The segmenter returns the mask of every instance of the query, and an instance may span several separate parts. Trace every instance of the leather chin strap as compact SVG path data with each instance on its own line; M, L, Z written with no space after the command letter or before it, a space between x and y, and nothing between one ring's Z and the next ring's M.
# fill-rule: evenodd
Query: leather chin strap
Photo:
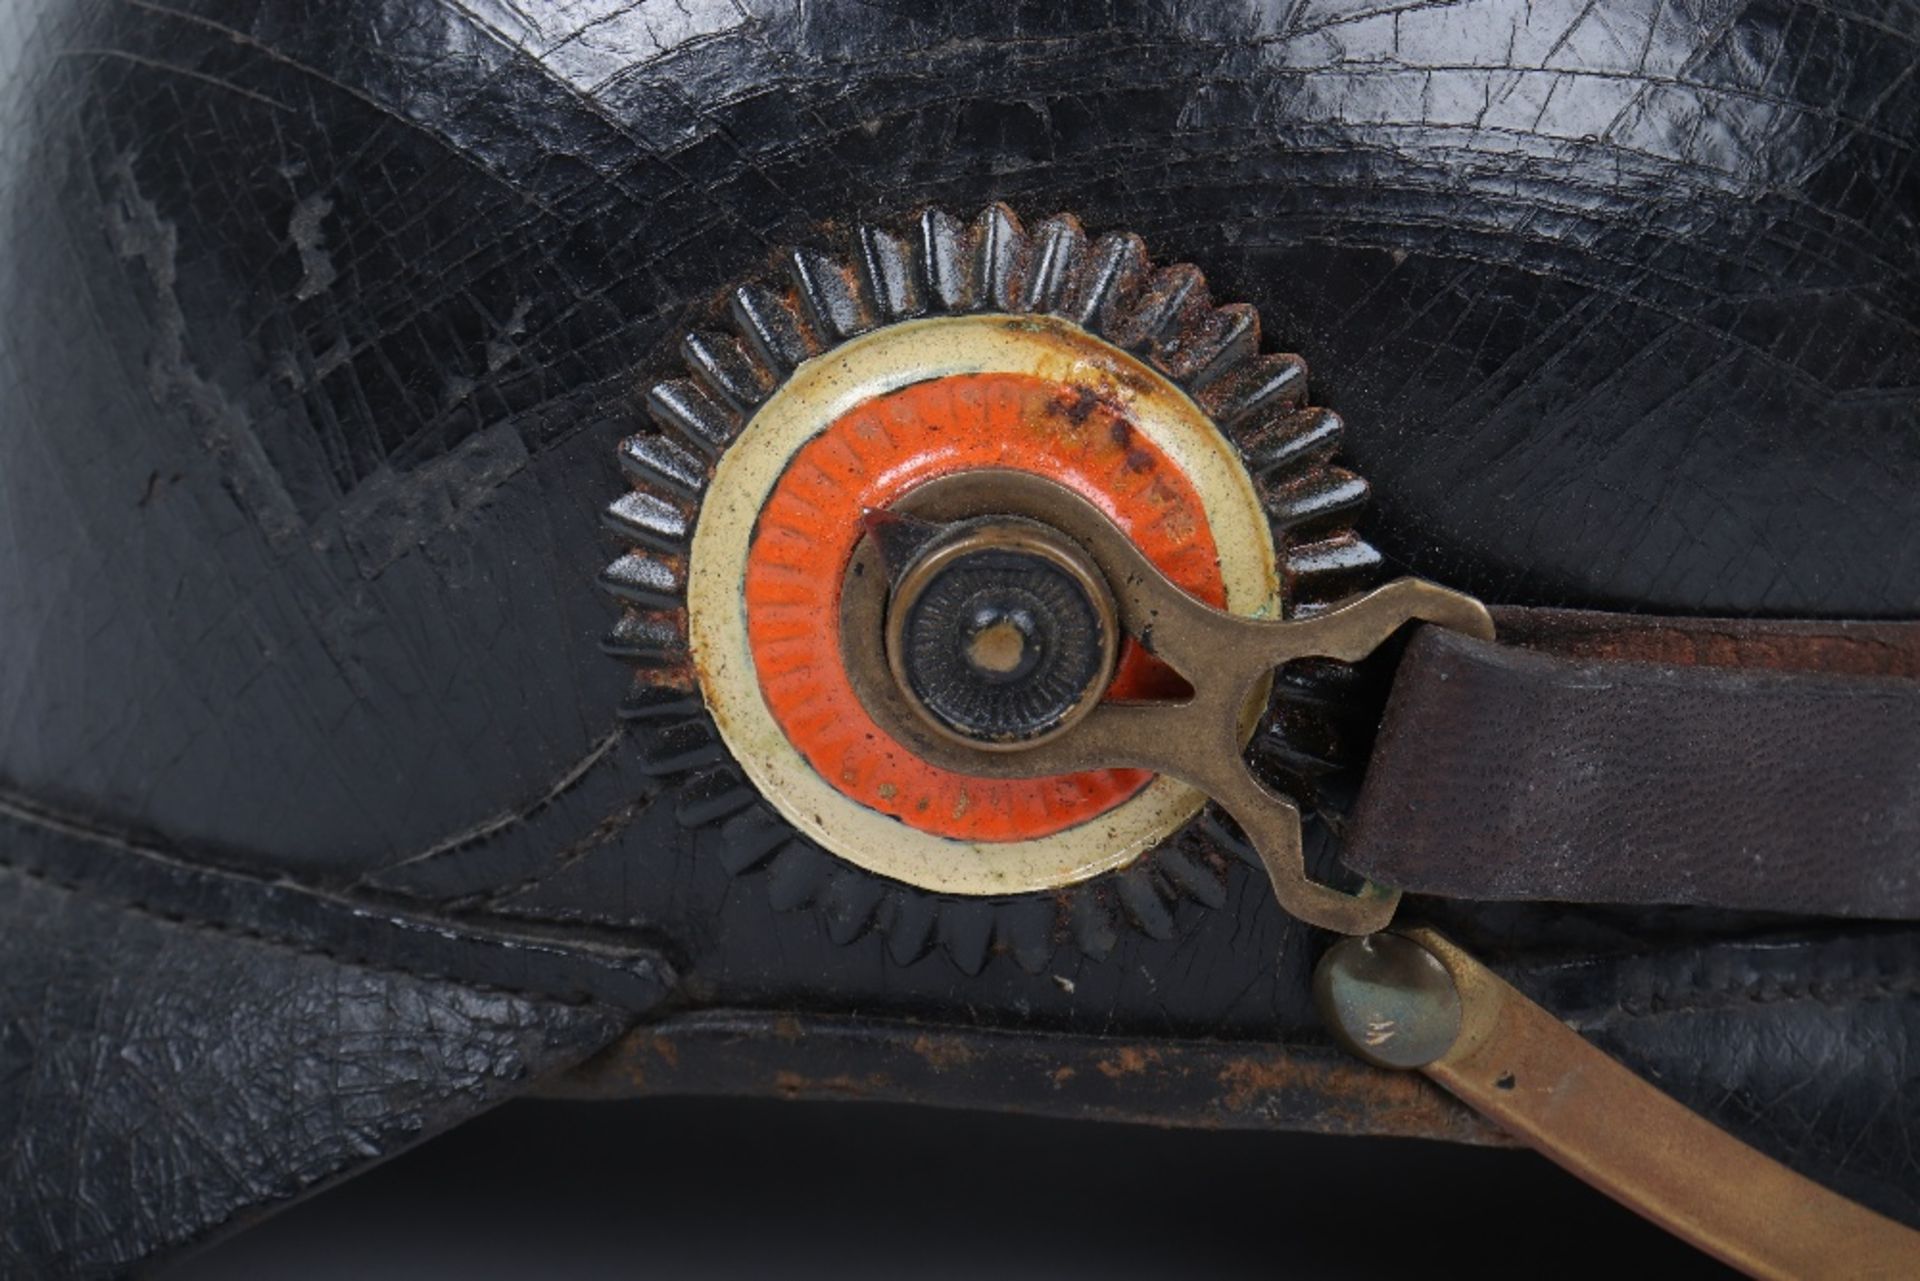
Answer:
M1428 626L1409 641L1343 847L1346 861L1376 882L1452 898L1695 905L1841 917L1920 918L1920 624L1727 621L1509 609L1493 611L1500 644ZM1622 1203L1756 1278L1920 1276L1920 1234L1846 1201L1685 1110L1436 932L1412 929L1341 940L1321 958L1315 990L1330 1030L1351 1053L1382 1066L1416 1068L1488 1118Z
M1785 622L1656 618L1553 610L1495 609L1500 643L1490 644L1436 628L1423 628L1407 647L1345 844L1345 862L1370 878L1414 892L1466 899L1686 905L1888 919L1920 919L1920 623Z

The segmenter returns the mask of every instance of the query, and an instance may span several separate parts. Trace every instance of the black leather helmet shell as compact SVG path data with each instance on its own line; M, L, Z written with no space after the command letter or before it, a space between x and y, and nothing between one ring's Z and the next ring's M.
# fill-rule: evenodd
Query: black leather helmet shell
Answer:
M1376 497L1363 529L1391 564L1499 602L1689 613L1901 617L1920 608L1920 433L1916 433L1914 87L1905 47L1860 14L1760 5L1715 22L1573 4L1443 8L760 5L552 12L445 3L17 0L0 25L0 532L1 1042L0 1148L54 1150L86 1126L100 1161L45 1160L9 1180L0 1258L26 1270L104 1271L203 1236L585 1056L671 993L679 1007L835 1012L1117 1036L1255 1038L1328 1055L1307 1003L1308 940L1247 868L1227 871L1217 905L1183 901L1094 959L1068 948L1030 972L998 948L995 920L1020 904L958 905L913 964L795 904L833 898L831 863L790 859L771 898L732 879L727 838L632 758L616 713L627 677L596 651L612 449L645 386L734 281L768 273L779 248L935 203L968 212L990 200L1141 232L1158 259L1202 263L1217 294L1257 304L1271 340L1306 356ZM1914 970L1914 938L1781 922L1537 908L1483 918L1515 976L1550 954L1581 959L1536 981L1612 1050L1753 1141L1896 1215L1917 1212L1904 1152L1913 1090L1883 1048L1912 1034L1911 1005L1874 998L1715 1003L1690 992ZM137 1013L176 1046L163 1116L120 1055L82 1099L70 1083L91 1038L121 1046ZM268 1138L305 1111L329 1062L371 1073L366 1122L298 1144ZM239 1168L161 1205L137 1173L161 1150L181 1169ZM100 1223L46 1225L24 1208L48 1199L112 1207ZM1309 1098L1269 1121L1366 1129ZM1825 1046L1817 1083L1776 1049ZM232 1121L204 1144L186 1131L208 1109Z

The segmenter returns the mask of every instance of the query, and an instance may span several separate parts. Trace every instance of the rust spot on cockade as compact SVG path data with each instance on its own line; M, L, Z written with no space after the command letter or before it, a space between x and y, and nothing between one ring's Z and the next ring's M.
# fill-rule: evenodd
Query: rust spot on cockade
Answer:
M1067 419L1076 426L1084 425L1101 403L1101 398L1090 388L1083 386L1075 389L1072 399L1063 403L1056 401L1056 407L1061 409Z

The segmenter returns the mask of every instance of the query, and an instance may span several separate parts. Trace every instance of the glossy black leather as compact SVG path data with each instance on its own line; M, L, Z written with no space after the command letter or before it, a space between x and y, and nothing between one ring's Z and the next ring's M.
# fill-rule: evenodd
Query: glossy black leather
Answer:
M79 891L129 911L155 869L219 867L329 900L475 927L512 945L438 983L490 987L551 938L675 962L685 1003L860 1010L1140 1034L1168 1031L1320 1041L1305 994L1314 945L1237 862L1214 909L1186 899L1118 935L1102 960L1045 933L1037 966L1004 952L1022 904L949 905L927 959L903 965L884 938L837 925L832 864L795 857L764 887L723 867L743 837L684 825L613 719L626 673L597 653L598 508L619 490L612 449L637 387L720 289L831 222L1004 197L1029 217L1072 208L1092 227L1141 230L1159 260L1202 263L1217 297L1258 304L1272 344L1305 353L1377 497L1365 529L1393 564L1503 602L1716 613L1907 616L1920 612L1920 438L1915 419L1915 10L1784 3L1686 13L1663 5L961 5L600 4L532 18L533 6L439 0L13 0L0 21L0 782L28 818L0 844L0 863L64 868ZM1855 972L1793 1001L1609 1014L1609 1043L1717 1117L1755 1116L1767 1146L1886 1208L1914 1213L1907 1002L1866 999ZM1574 965L1593 1009L1625 1002L1649 966L1678 990L1769 990L1712 939L1831 938L1826 924L1537 910L1503 933L1508 967ZM1876 941L1871 974L1920 973L1920 942L1897 930ZM129 1235L102 1259L203 1232L220 1216L181 1207L192 1225ZM10 948L35 947L36 891L6 893ZM34 1206L49 1183L9 1175L1 1207ZM256 956L317 944L276 923ZM199 887L178 912L228 912ZM64 825L91 854L45 846ZM9 1030L35 993L10 986ZM322 935L362 918L316 911ZM397 934L379 964L409 967ZM1835 1106L1803 1104L1813 1076Z

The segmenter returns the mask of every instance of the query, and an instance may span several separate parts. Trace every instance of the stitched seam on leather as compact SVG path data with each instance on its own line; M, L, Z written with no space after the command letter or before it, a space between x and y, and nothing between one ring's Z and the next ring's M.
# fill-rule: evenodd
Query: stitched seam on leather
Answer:
M604 818L588 833L554 855L547 864L520 879L484 892L451 900L446 906L453 911L504 909L510 900L539 886L554 876L562 874L621 834L639 818L648 801L643 799L622 806Z
M499 991L546 999L601 1003L631 1012L653 1008L670 995L678 976L660 942L622 939L613 950L595 956L593 940L532 937L509 930L498 933L421 914L406 906L330 895L313 887L197 863L123 832L96 829L83 820L44 810L25 798L0 792L0 818L67 840L137 876L171 876L201 885L216 894L250 896L256 901L225 904L243 915L249 905L269 917L286 912L285 897L303 900L334 920L318 922L321 929L339 930L347 917L390 931L417 933L429 948L435 936L446 945L505 957L522 948L524 960L580 969L561 976L563 982L500 987ZM366 952L291 941L279 932L287 923L269 919L261 925L241 925L222 919L222 912L187 911L173 916L173 909L155 906L137 882L116 887L113 870L84 868L61 879L60 873L10 850L0 849L0 869L10 868L99 901L135 905L145 914L193 928L204 927L256 938L277 947L396 974L411 974L486 988L491 980L467 978L457 959L451 972L379 962ZM641 988L638 1003L595 989L596 980Z
M522 987L476 980L456 974L426 969L414 969L373 960L347 950L295 943L260 929L217 921L198 919L147 904L136 897L101 896L79 879L62 877L0 854L0 871L55 888L91 901L190 931L246 940L287 953L309 956L377 973L453 984L470 991L619 1012L617 1008L585 994L565 995L529 986Z
M1580 1029L1601 1029L1668 1016L1708 1013L1744 1006L1760 1007L1811 1002L1838 1008L1873 1001L1910 997L1920 993L1920 976L1884 976L1787 985L1774 978L1759 978L1739 988L1694 987L1680 990L1672 996L1621 1000L1592 1017L1571 1020Z

